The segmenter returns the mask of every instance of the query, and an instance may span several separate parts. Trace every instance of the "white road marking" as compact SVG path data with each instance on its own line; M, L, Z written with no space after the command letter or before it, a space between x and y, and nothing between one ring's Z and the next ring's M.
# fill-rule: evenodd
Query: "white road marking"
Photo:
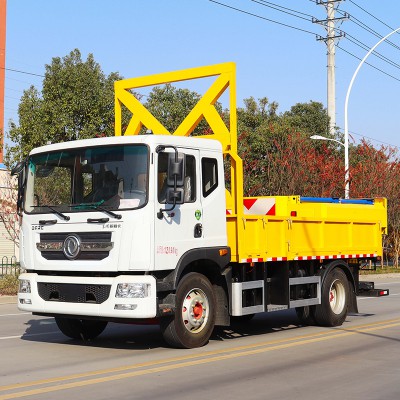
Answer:
M48 332L32 334L25 334L13 336L10 336L0 337L0 340L19 339L20 339L23 337L28 337L45 335L56 334L60 334L60 331L54 331L52 332Z
M32 314L29 312L19 312L21 313L7 314L0 314L0 317L11 316L16 316L21 315Z

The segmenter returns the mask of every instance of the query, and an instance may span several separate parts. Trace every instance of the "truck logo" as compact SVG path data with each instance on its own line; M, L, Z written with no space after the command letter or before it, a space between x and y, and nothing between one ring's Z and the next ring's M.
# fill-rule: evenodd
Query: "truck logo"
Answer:
M201 212L200 210L196 210L195 213L195 218L198 220L200 220L201 216Z
M68 259L74 259L79 255L81 248L81 239L76 235L68 235L64 241L63 246L63 252Z

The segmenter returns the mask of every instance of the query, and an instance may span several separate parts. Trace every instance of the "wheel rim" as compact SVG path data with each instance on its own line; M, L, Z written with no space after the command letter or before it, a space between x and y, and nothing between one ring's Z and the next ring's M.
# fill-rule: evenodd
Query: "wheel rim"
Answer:
M346 299L346 295L345 288L343 284L340 280L336 279L331 285L329 293L329 301L331 309L335 314L340 314L343 310L345 305Z
M196 288L189 291L185 297L182 306L182 317L185 328L192 333L197 333L201 332L203 328L207 325L208 318L209 302L207 297L205 293L200 289Z

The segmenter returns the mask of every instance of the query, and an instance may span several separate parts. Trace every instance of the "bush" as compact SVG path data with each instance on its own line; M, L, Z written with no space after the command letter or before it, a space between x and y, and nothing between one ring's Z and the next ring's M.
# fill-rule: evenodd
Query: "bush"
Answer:
M0 295L16 295L18 291L18 276L16 275L4 275L0 280Z

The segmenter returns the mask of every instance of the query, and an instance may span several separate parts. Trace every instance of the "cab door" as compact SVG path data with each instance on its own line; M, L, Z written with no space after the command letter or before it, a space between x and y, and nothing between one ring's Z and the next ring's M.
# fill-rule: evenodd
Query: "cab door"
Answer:
M155 204L155 214L158 215L155 219L155 269L161 270L168 269L174 269L182 255L192 249L199 248L204 246L203 232L202 227L203 213L201 201L200 178L200 156L198 150L188 149L179 149L179 153L184 153L186 156L184 184L183 204L177 204L173 210L160 212L160 210L170 209L172 205L166 203L166 180L168 164L168 153L174 150L167 149L155 155L156 160L154 164L155 172L155 191L156 195Z

